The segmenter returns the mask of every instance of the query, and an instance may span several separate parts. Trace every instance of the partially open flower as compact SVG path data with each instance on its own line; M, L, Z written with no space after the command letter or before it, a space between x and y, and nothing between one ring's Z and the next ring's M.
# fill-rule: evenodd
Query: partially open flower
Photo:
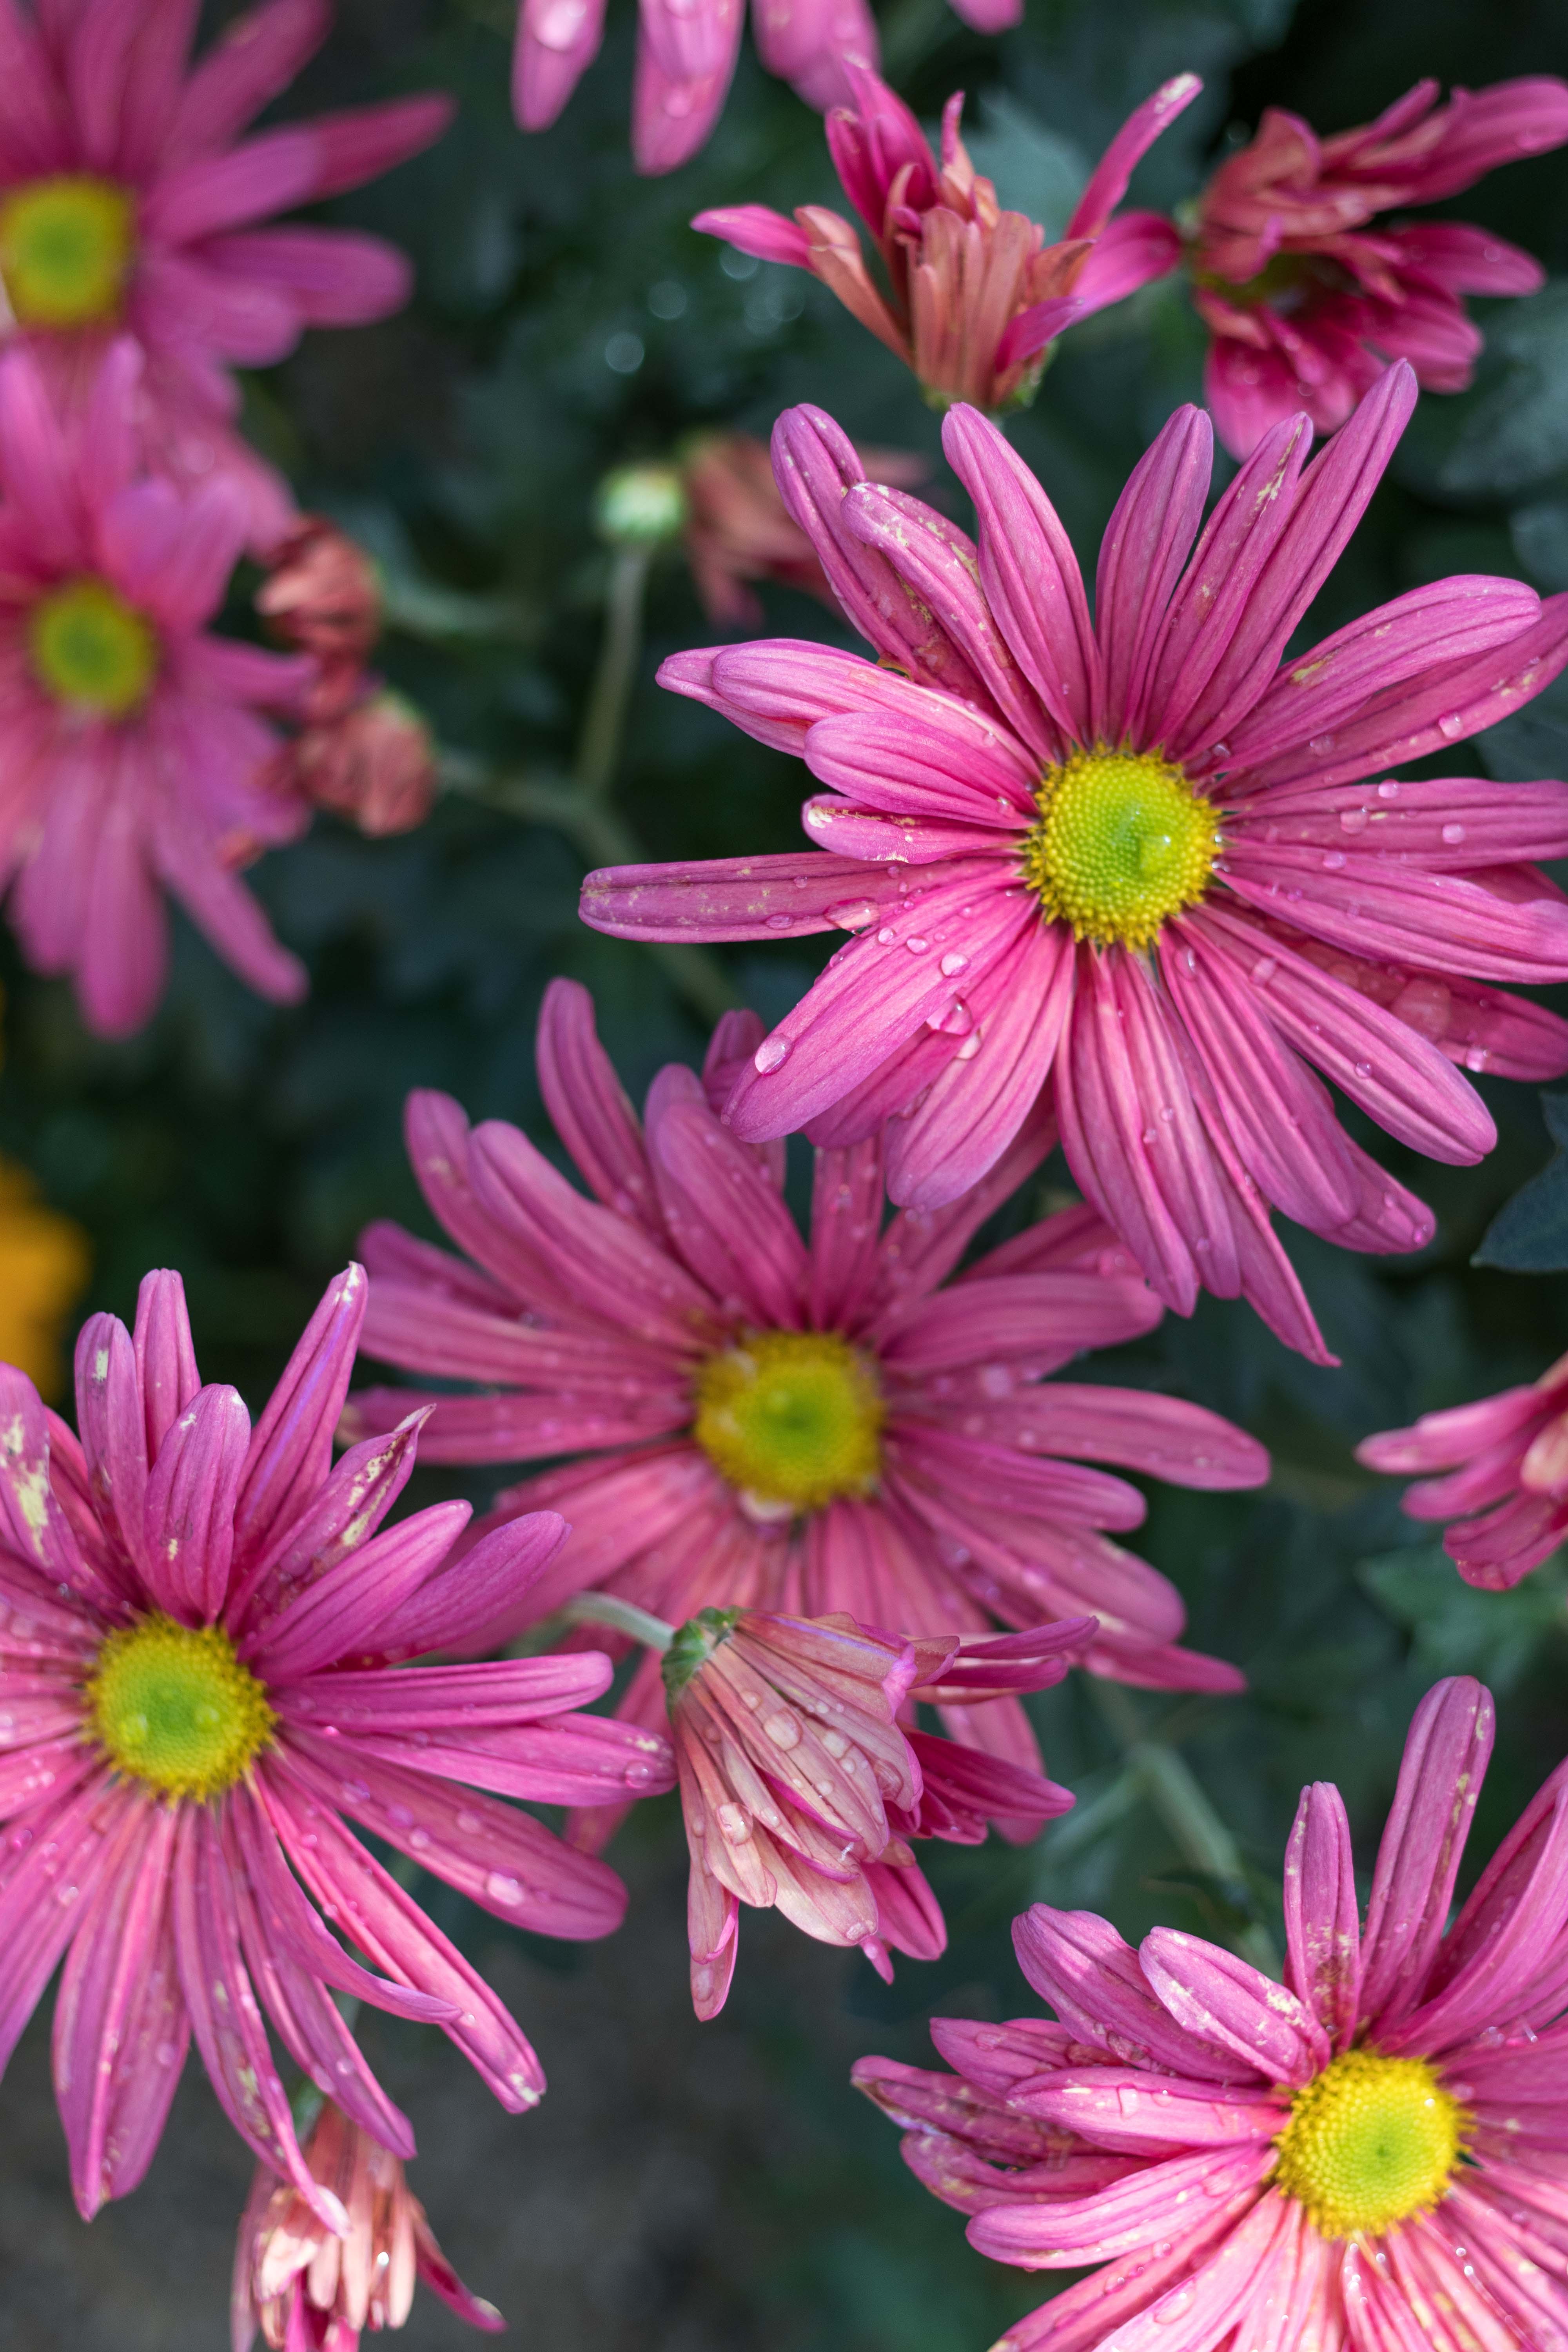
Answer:
M975 173L958 132L963 94L956 93L944 109L940 164L910 110L868 68L847 65L856 106L836 108L826 118L827 144L845 192L878 246L887 279L886 294L872 280L857 232L841 215L818 205L797 206L793 222L760 205L705 210L691 225L759 257L809 269L914 373L933 406L961 399L991 412L1024 404L1034 395L1053 340L1070 323L1120 299L1177 265L1181 244L1173 225L1156 214L1133 213L1110 220L1140 157L1203 87L1194 74L1176 75L1133 112L1100 160L1058 243L1049 245L1040 225L999 206L994 184Z
M257 609L282 642L316 658L320 675L308 704L311 719L324 719L340 715L363 690L363 669L382 632L382 594L376 568L371 557L350 536L323 517L307 515L268 558L268 575L255 599Z
M347 2215L347 2235L331 2233L294 2188L258 2166L237 2240L231 2306L233 2352L247 2352L258 2327L270 2352L356 2352L362 2331L402 2327L409 2315L417 2278L470 2326L493 2334L506 2326L500 2311L465 2288L437 2244L423 2208L408 2189L403 2162L327 2102L305 2146L305 2158L316 2180L336 2196Z
M907 1843L915 1836L978 1843L992 1818L1026 1834L1073 1803L1069 1794L1036 1772L913 1727L911 1699L963 1706L1050 1685L1093 1631L1094 1620L1060 1621L1024 1634L963 1640L957 1635L902 1641L841 1614L811 1621L741 1609L706 1609L679 1630L663 1660L691 1864L688 1915L694 2008L705 2021L723 2008L736 1962L739 1903L776 1908L817 1941L860 1948L889 1980L889 1944L917 1958L934 1958L946 1945L942 1916Z
M1391 226L1381 215L1459 194L1497 165L1556 147L1568 139L1568 85L1552 77L1531 77L1453 95L1440 106L1436 81L1420 81L1373 122L1322 139L1298 115L1268 108L1252 142L1222 163L1201 197L1190 252L1194 304L1212 333L1205 395L1226 447L1244 459L1271 426L1303 408L1322 435L1337 429L1391 362L1407 358L1424 389L1454 393L1468 386L1483 339L1464 310L1464 295L1529 295L1545 279L1535 258L1479 226L1443 220Z
M330 723L310 726L279 755L279 769L286 777L288 789L353 823L363 835L374 837L406 832L423 823L431 811L437 787L436 751L428 727L416 710L395 692L384 690L372 695Z
M1507 1590L1550 1556L1568 1535L1568 1356L1563 1356L1534 1381L1465 1405L1423 1415L1412 1427L1371 1435L1356 1450L1365 1465L1385 1473L1427 1473L1405 1491L1402 1508L1416 1519L1449 1521L1443 1546L1467 1581L1486 1590Z

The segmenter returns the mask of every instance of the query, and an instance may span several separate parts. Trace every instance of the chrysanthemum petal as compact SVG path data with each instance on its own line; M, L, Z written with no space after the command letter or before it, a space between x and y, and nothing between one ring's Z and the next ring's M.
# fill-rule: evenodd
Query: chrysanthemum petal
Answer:
M1380 1845L1363 1934L1362 2014L1377 2027L1391 2028L1418 2005L1447 1921L1454 1885L1492 1744L1495 1717L1489 1694L1471 1677L1452 1677L1433 1686L1416 1708L1406 1740L1399 1780Z
M366 1285L362 1268L353 1264L330 1286L296 1347L253 1433L244 1481L236 1508L236 1555L243 1566L304 1507L301 1497L313 1497L331 1465L332 1436L352 1372L354 1351L364 1313Z
M1336 2051L1348 2045L1358 2016L1361 1977L1359 1916L1349 1824L1342 1797L1331 1784L1316 1782L1303 1791L1287 1852L1284 1867L1284 1907L1288 1953L1288 1983L1318 2021Z

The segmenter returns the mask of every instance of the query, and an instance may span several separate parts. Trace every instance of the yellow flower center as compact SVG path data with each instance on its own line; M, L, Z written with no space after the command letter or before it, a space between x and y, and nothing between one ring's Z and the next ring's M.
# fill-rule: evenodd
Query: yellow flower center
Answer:
M87 174L62 174L24 184L0 199L0 273L15 317L23 327L75 328L116 318L134 250L132 202L127 193L113 184Z
M1376 2235L1417 2212L1429 2210L1443 2198L1460 2156L1469 2118L1422 2059L1386 2057L1370 2049L1343 2053L1293 2095L1289 2121L1277 2141L1279 2158L1272 2180L1284 2193L1302 2202L1320 2234L1328 2239Z
M707 1358L697 1375L694 1437L726 1481L763 1503L809 1512L838 1497L865 1494L879 1477L884 1407L873 1370L865 1358L838 1335L774 1331L748 1334L741 1345Z
M1170 916L1202 898L1219 844L1215 810L1188 782L1182 771L1158 755L1097 748L1075 751L1062 766L1047 770L1035 791L1041 815L1025 840L1022 868L1048 918L1071 925L1076 937L1101 946L1148 947Z
M168 1795L208 1800L235 1784L271 1740L277 1721L261 1684L237 1659L228 1636L217 1626L191 1629L155 1612L106 1640L88 1687L92 1727L112 1763L122 1772Z
M108 718L126 718L142 704L151 687L158 663L158 639L148 621L101 580L86 576L50 593L35 604L29 620L29 646L35 675L53 698Z

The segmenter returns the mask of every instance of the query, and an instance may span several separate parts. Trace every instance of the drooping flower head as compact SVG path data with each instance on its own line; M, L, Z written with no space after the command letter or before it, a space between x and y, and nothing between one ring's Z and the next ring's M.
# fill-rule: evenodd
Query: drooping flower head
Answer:
M1390 1474L1424 1473L1401 1498L1403 1510L1418 1520L1450 1521L1443 1545L1468 1583L1488 1590L1507 1590L1549 1557L1568 1535L1568 1360L1565 1355L1535 1381L1463 1406L1424 1414L1413 1427L1373 1435L1356 1448L1358 1459L1373 1469Z
M206 634L245 541L246 505L230 478L220 475L188 496L140 472L134 416L142 359L126 339L112 347L99 373L79 437L60 422L31 352L16 350L0 363L0 876L25 957L38 971L71 975L85 1021L102 1034L125 1034L149 1019L163 986L168 950L163 891L174 897L215 948L258 992L282 1002L299 998L307 981L233 869L304 829L309 804L268 788L265 770L279 738L262 712L297 709L312 679L311 664Z
M277 751L263 781L268 791L288 801L329 810L351 821L367 836L377 837L413 830L431 813L439 782L433 734L420 714L366 667L382 633L383 598L378 571L367 551L323 517L306 516L268 558L267 574L256 596L257 608L277 638L311 657L315 674L303 701L301 728Z
M1058 244L1024 215L1001 209L992 183L975 173L958 132L963 94L954 94L944 110L940 163L909 108L868 68L849 67L854 104L830 111L826 132L837 175L880 254L888 290L874 282L853 226L817 205L798 207L792 221L757 204L707 210L691 225L761 258L807 268L911 370L933 405L962 400L994 412L1027 402L1037 387L1052 342L1068 324L1123 298L1176 266L1182 249L1175 230L1163 216L1146 212L1110 218L1142 153L1203 88L1194 74L1175 76L1134 111L1102 157Z
M932 2192L971 2215L968 2236L982 2252L1027 2269L1098 2268L1009 2329L995 2352L1205 2352L1217 2345L1312 2352L1552 2352L1568 2340L1568 2253L1564 2250L1562 2121L1568 2080L1568 1765L1552 1773L1497 1852L1450 1928L1448 1908L1493 1736L1490 1697L1466 1677L1437 1685L1417 1707L1362 1923L1347 1821L1338 1790L1320 1782L1304 1791L1285 1863L1286 1983L1194 1936L1156 1927L1134 1952L1103 1918L1037 1906L1014 1925L1020 1967L1059 2021L936 2021L932 2037L956 2075L865 2059L858 2084L909 2129L905 2158Z
M1070 1794L1035 1771L917 1728L913 1701L964 1708L1047 1687L1065 1675L1070 1654L1094 1633L1093 1620L1067 1621L1004 1638L900 1640L838 1614L812 1621L745 1609L708 1609L678 1630L662 1661L691 1867L688 1908L692 1992L698 2017L710 2020L725 2005L738 1953L738 1904L779 1908L797 1927L823 1943L858 1947L890 1982L889 1946L920 1958L936 1958L946 1947L943 1915L907 1843L914 1837L977 1844L994 1818L1024 1838L1073 1804Z
M924 1211L954 1202L997 1166L1047 1087L1072 1174L1168 1305L1188 1313L1200 1288L1248 1297L1287 1342L1327 1361L1323 1341L1269 1221L1270 1206L1346 1247L1386 1252L1421 1245L1432 1217L1342 1131L1311 1064L1394 1136L1433 1157L1467 1164L1491 1148L1494 1126L1462 1068L1537 1079L1568 1068L1568 1025L1494 985L1568 977L1568 901L1532 862L1568 849L1568 784L1456 778L1401 782L1387 772L1517 710L1568 662L1568 603L1504 579L1453 577L1403 594L1287 663L1280 656L1363 513L1416 395L1401 363L1305 471L1311 428L1304 415L1272 429L1203 522L1212 439L1202 411L1179 410L1131 476L1101 544L1094 622L1070 543L1042 489L992 425L963 406L944 420L944 447L979 510L979 546L916 499L864 480L843 433L816 409L788 411L774 432L779 487L877 660L789 640L676 655L660 680L805 761L826 790L804 810L812 851L590 875L584 919L625 937L724 940L843 929L853 937L741 1072L723 1112L734 1137L754 1141L796 1130L844 1146L887 1127L889 1192Z
M331 1434L350 1375L367 1286L356 1265L330 1287L256 1427L234 1389L200 1385L179 1276L155 1272L142 1281L134 1333L106 1314L86 1322L76 1355L79 1441L15 1369L0 1369L0 2066L64 1958L54 2022L55 2078L82 2215L135 2187L152 2160L193 2033L218 2098L244 2139L333 2234L348 2229L342 2201L301 2155L262 2011L294 2063L393 2154L413 2154L412 2128L374 2079L331 1995L336 1990L443 2028L510 2112L534 2105L545 2082L531 2045L489 1987L348 1827L343 1815L500 1917L558 1937L598 1937L619 1924L626 1892L605 1864L563 1847L531 1815L483 1790L549 1802L601 1802L670 1785L669 1749L658 1736L570 1711L606 1688L611 1664L603 1655L393 1670L437 1649L479 1647L566 1534L553 1514L510 1522L447 1566L469 1507L443 1503L376 1531L411 1475L421 1414L331 1466Z
M1339 428L1385 366L1405 358L1426 390L1457 393L1468 385L1483 339L1464 310L1465 295L1529 295L1545 282L1538 261L1485 229L1448 220L1394 225L1382 215L1458 194L1497 166L1568 142L1568 84L1538 76L1454 94L1441 105L1437 82L1422 80L1373 122L1321 140L1300 116L1268 108L1255 139L1220 164L1199 200L1188 249L1195 306L1211 331L1205 394L1223 442L1238 457L1247 457L1269 428L1301 408L1323 435Z
M467 2324L489 2334L502 2331L506 2322L493 2305L468 2291L440 2251L422 2206L408 2189L403 2162L327 2101L304 2147L304 2158L315 2179L335 2196L348 2220L346 2237L329 2231L296 2188L258 2166L237 2239L231 2305L232 2352L249 2352L258 2329L269 2352L358 2352L362 2331L401 2328L410 2315L416 2282L422 2282Z
M519 1130L497 1120L473 1129L449 1097L416 1093L405 1114L410 1157L436 1218L467 1255L461 1259L383 1223L363 1237L372 1278L366 1349L416 1375L482 1383L478 1395L373 1389L351 1400L344 1433L361 1438L429 1403L425 1458L473 1464L580 1456L502 1493L491 1518L559 1507L574 1530L556 1567L528 1593L519 1618L542 1617L578 1590L604 1588L678 1625L707 1606L837 1615L918 1635L967 1634L1093 1614L1099 1629L1079 1653L1093 1671L1152 1686L1234 1690L1235 1669L1177 1647L1184 1611L1170 1584L1110 1538L1143 1517L1143 1498L1122 1480L1062 1457L1083 1454L1195 1487L1249 1487L1268 1475L1265 1450L1212 1412L1156 1393L1046 1378L1081 1351L1150 1329L1160 1308L1090 1211L1051 1216L949 1279L979 1227L1045 1158L1051 1126L1035 1117L986 1181L949 1211L883 1219L882 1151L877 1139L817 1150L809 1240L783 1203L784 1148L742 1145L716 1112L762 1033L754 1015L728 1015L716 1032L703 1080L678 1065L658 1073L639 1125L596 1038L586 991L560 980L547 991L539 1030L539 1084L558 1133L595 1198L585 1200ZM976 1718L959 1709L945 1718L954 1735L1037 1769L1039 1755L1023 1709L1003 1699ZM652 1726L665 1710L652 1658L631 1683L622 1711Z
M638 171L653 176L672 171L702 148L721 111L739 55L744 19L743 0L640 0L631 145ZM767 71L789 81L802 100L820 110L849 101L853 71L875 68L879 59L877 28L868 0L752 0L752 23L759 57ZM605 0L521 0L511 80L514 111L524 131L542 131L556 120L602 43ZM1024 0L952 0L956 14L978 32L999 33L1021 20Z
M108 342L129 333L147 358L137 418L150 463L188 486L225 472L246 494L247 541L260 549L288 528L293 507L287 487L233 429L239 396L231 368L270 364L289 354L308 325L353 325L385 316L407 299L410 272L403 256L376 237L318 226L264 227L273 215L355 188L428 145L450 121L451 101L431 94L240 135L318 49L332 21L327 0L270 0L237 20L195 67L188 60L195 12L183 0L99 0L89 6L6 6L0 39L6 102L0 126L0 276L12 316L64 404L83 402Z

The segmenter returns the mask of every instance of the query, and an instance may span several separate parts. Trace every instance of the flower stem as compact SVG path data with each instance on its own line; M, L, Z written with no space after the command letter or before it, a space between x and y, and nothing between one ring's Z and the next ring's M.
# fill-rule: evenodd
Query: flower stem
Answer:
M643 548L620 548L614 555L605 604L605 632L574 761L574 778L577 793L590 804L606 800L619 765L626 711L642 642L643 609L652 551Z
M1139 1773L1149 1799L1162 1817L1187 1861L1205 1876L1215 1882L1228 1901L1243 1912L1250 1906L1245 1862L1237 1841L1210 1801L1184 1759L1171 1745L1144 1736L1136 1704L1120 1686L1096 1679L1092 1685L1102 1712L1123 1749L1130 1767ZM1278 1978L1280 1964L1271 1937L1261 1924L1253 1920L1227 1938L1238 1953L1265 1973Z
M603 1625L624 1633L660 1654L668 1649L677 1630L660 1618L617 1596L592 1591L574 1595L555 1615L562 1624L584 1623Z

